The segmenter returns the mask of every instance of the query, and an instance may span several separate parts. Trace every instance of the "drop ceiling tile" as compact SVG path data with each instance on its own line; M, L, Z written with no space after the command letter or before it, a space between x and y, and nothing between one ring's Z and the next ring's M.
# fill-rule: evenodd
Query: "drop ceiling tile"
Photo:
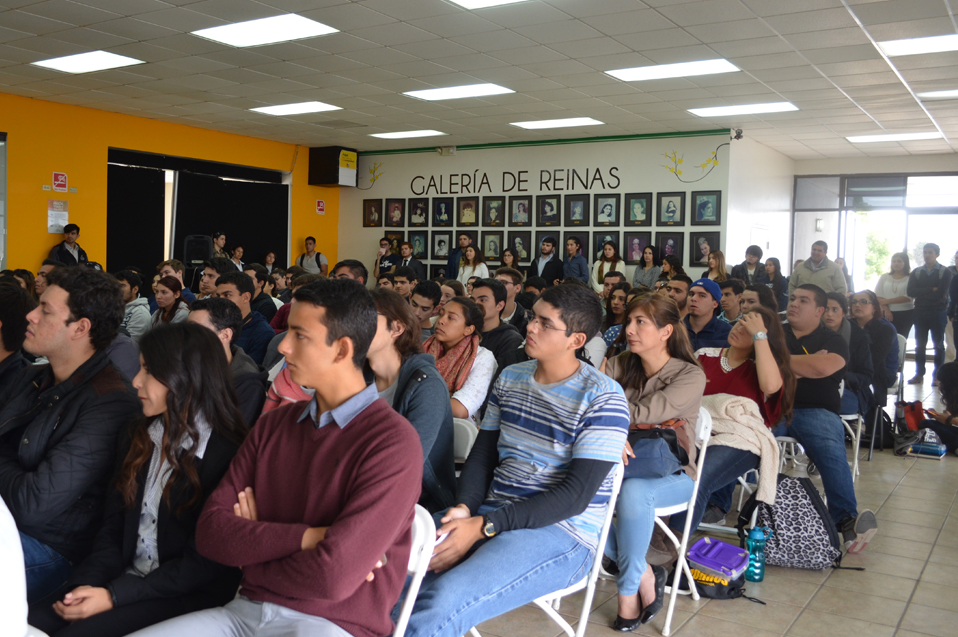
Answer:
M513 65L521 65L541 63L549 63L561 61L570 59L568 57L548 47L539 45L517 49L509 49L501 51L490 52L489 55L492 57Z
M854 19L843 6L835 8L807 11L776 16L765 17L766 22L779 33L784 35L814 32L844 28L858 28Z
M794 51L788 42L777 36L770 37L754 38L737 41L711 43L709 46L720 55L737 64L736 58L783 53Z
M16 41L12 45L27 51L34 52L33 61L37 61L57 57L87 52L88 48L80 45L74 44L57 39L53 36L39 36Z
M199 56L185 56L179 58L158 62L157 65L174 69L189 74L204 73L231 68L231 65Z
M879 59L853 61L849 62L825 63L817 64L818 69L827 76L832 77L847 75L852 75L862 73L872 73L885 71L889 68L887 63L883 59Z
M169 3L158 0L71 0L74 2L83 5L91 6L120 15L129 16L169 8Z
M902 86L896 75L890 71L876 73L867 73L856 75L837 76L832 79L840 88L879 85L891 85Z
M85 26L117 18L118 14L67 0L49 0L47 1L25 7L21 10L30 14L79 26Z
M791 45L803 51L810 51L816 49L827 49L835 47L848 47L856 45L872 46L869 41L867 36L858 26L853 27L791 34L785 37Z
M837 46L830 48L819 48L803 50L803 53L807 60L814 64L823 63L834 63L852 61L881 59L880 55L872 44L864 44L841 46Z
M483 18L506 28L517 29L527 26L563 21L568 19L568 15L552 6L538 2L527 2L518 4L475 10L476 14Z
M808 64L800 54L793 52L749 56L747 57L735 57L730 60L741 69L748 72L764 69L770 69L796 67Z
M693 61L708 59L714 59L717 57L712 48L703 44L702 45L684 46L672 48L665 48L647 51L646 50L645 55L656 64L666 64Z
M366 65L356 61L350 60L340 56L322 56L316 58L297 60L295 64L308 68L325 73L338 73L354 69L364 68Z
M684 30L677 28L619 35L614 38L628 47L641 52L657 49L671 48L678 46L689 46L699 44L698 40Z
M936 0L886 0L882 2L867 3L855 5L853 9L854 13L866 26L925 18L944 18L948 20L947 4Z
M505 62L484 54L478 53L473 54L443 58L442 62L446 66L458 71L467 72L483 69L493 68L505 66Z
M370 49L341 54L343 58L364 64L376 66L394 63L412 62L420 60L419 57L402 52L392 48L379 46L381 47Z
M601 72L611 70L650 65L654 64L650 58L644 55L634 52L629 52L625 53L612 55L603 55L592 57L582 58L580 61L590 67Z
M718 97L729 98L743 98L747 96L754 99L750 99L747 101L758 103L764 101L757 96L769 96L769 101L776 101L781 98L776 94L772 93L771 96L768 88L759 84L739 84L741 85L718 86L708 88L710 93Z
M474 50L486 53L535 46L535 42L511 30L502 29L495 31L452 37L452 40Z
M385 70L402 76L411 77L431 77L430 81L439 81L433 76L437 76L451 73L452 69L443 65L423 60L418 60L387 65L381 67ZM454 73L457 76L463 76L463 74ZM474 81L471 77L468 81Z
M181 54L171 49L157 46L148 43L138 42L131 43L112 48L110 52L131 57L148 62L158 62L178 58Z
M657 10L663 15L679 26L687 26L707 24L736 20L746 20L752 17L752 13L739 0L706 0L699 2L691 2L661 7Z
M917 20L909 20L865 27L876 41L882 41L950 34L955 31L950 19L932 18Z
M704 43L738 41L745 39L770 37L775 35L762 20L756 18L699 25L685 27L686 31Z
M244 84L251 84L272 79L272 76L249 69L235 68L227 68L221 70L213 71L209 71L208 74L219 79L226 80L230 82Z
M474 50L446 39L435 39L431 40L396 46L392 49L398 51L427 60L445 61L445 58L459 56L475 54Z
M205 0L189 4L189 10L224 20L229 23L233 23L280 15L285 12L252 0Z
M403 0L399 2L392 0L364 0L362 4L366 7L404 22L441 15L457 14L463 12L463 8L436 0Z
M235 83L226 80L203 74L193 75L171 78L165 81L171 84L189 89L204 90L213 90L229 86ZM252 87L257 85L248 85Z
M895 67L904 72L910 69L918 69L944 67L952 67L958 65L958 52L944 52L931 54L899 57L894 59L894 63Z
M594 73L594 70L578 61L571 59L567 59L551 62L546 62L518 65L522 68L537 75L546 76L554 74L559 75L571 75L581 73Z
M764 17L817 10L832 8L837 8L842 6L841 0L804 0L801 2L795 2L791 0L747 0L747 4L756 14Z
M59 40L84 47L88 50L107 49L134 41L134 39L110 34L90 28L77 28L58 32L54 35Z
M522 35L542 44L565 43L586 40L593 40L604 37L601 32L578 20L565 20L551 23L525 26L519 29Z
M302 41L288 42L267 45L256 47L256 52L280 60L298 60L317 57L317 51L304 44L307 40Z
M597 91L602 91L606 94L623 94L640 92L638 88L628 83L622 82L605 74L587 73L577 73L569 75L560 75L550 74L547 81L552 82L559 86L564 86L573 88L580 87L588 87L589 94L598 94Z
M425 30L403 23L398 23L357 29L351 32L356 36L376 42L386 46L406 44L433 39L437 36Z
M464 12L453 14L422 19L410 21L410 24L436 34L442 37L452 38L483 33L491 31L504 30L499 25L484 19L472 12Z
M15 86L34 82L36 79L3 71L0 71L0 85L5 86Z
M32 34L22 31L0 27L0 43L14 41L30 37ZM2 16L0 16L0 20L2 20Z
M176 30L152 24L131 17L125 17L98 23L90 28L96 31L138 41L148 40L178 34Z
M632 11L585 18L582 21L607 35L614 36L669 29L674 28L675 24L657 11L650 9L636 9Z
M55 20L18 10L7 11L2 14L2 25L6 28L24 32L34 35L43 35L71 28L73 25L64 21Z
M230 84L230 85L209 90L211 94L228 96L233 97L257 97L270 94L270 91L259 88L255 88L249 85L241 84Z
M482 69L470 72L470 74L483 81L505 85L507 86L512 83L520 83L537 76L520 67L506 66L506 67L487 69Z
M374 48L382 46L382 44L346 33L336 33L325 36L302 41L306 47L307 46L319 52L331 54L341 54L370 48Z
M177 7L138 15L137 19L153 24L166 27L181 32L190 32L201 29L219 26L229 23L229 21L200 13L187 8Z

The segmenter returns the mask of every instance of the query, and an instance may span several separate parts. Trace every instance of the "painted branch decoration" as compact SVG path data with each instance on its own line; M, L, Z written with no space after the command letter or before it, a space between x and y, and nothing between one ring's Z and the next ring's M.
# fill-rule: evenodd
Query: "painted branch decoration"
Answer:
M358 187L359 190L368 190L372 188L377 179L379 179L383 174L380 169L382 168L383 162L375 162L369 170L370 177L368 186L364 188L362 187Z
M706 171L696 179L686 179L682 177L683 173L684 156L680 156L674 150L663 155L670 165L663 165L669 172L673 173L680 182L685 183L694 183L700 181L709 175L715 167L719 165L719 160L717 156L718 150L724 146L729 146L729 141L719 145L703 163L697 165L698 169Z

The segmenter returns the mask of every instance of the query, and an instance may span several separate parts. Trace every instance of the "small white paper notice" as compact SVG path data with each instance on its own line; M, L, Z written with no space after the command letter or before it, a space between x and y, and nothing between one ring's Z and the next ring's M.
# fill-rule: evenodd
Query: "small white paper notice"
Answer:
M62 200L51 200L48 200L48 233L62 234L65 226L69 223L68 201Z

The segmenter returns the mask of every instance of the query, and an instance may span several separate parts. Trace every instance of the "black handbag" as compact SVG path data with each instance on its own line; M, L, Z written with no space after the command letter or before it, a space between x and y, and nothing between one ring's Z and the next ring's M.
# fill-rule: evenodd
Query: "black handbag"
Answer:
M685 420L672 420L649 428L629 429L628 440L635 457L630 459L624 470L623 478L657 479L679 473L689 461L688 454L679 443L676 428L685 425Z

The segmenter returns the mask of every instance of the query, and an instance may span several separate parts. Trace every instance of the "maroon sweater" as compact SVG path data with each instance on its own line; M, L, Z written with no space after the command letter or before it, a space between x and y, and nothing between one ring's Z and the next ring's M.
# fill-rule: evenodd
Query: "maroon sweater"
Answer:
M332 423L318 430L310 418L296 422L308 403L300 402L279 408L262 416L241 446L223 480L209 498L196 528L196 547L203 556L229 566L243 567L242 594L252 600L274 603L332 621L355 637L379 637L393 633L393 625L389 616L404 584L411 545L411 525L421 488L423 463L422 446L414 428L379 398L342 428ZM250 521L233 515L238 493L249 485L255 492L259 521ZM324 540L313 550L301 551L302 535L310 526L330 526ZM376 571L373 583L364 580L384 553L388 564Z

